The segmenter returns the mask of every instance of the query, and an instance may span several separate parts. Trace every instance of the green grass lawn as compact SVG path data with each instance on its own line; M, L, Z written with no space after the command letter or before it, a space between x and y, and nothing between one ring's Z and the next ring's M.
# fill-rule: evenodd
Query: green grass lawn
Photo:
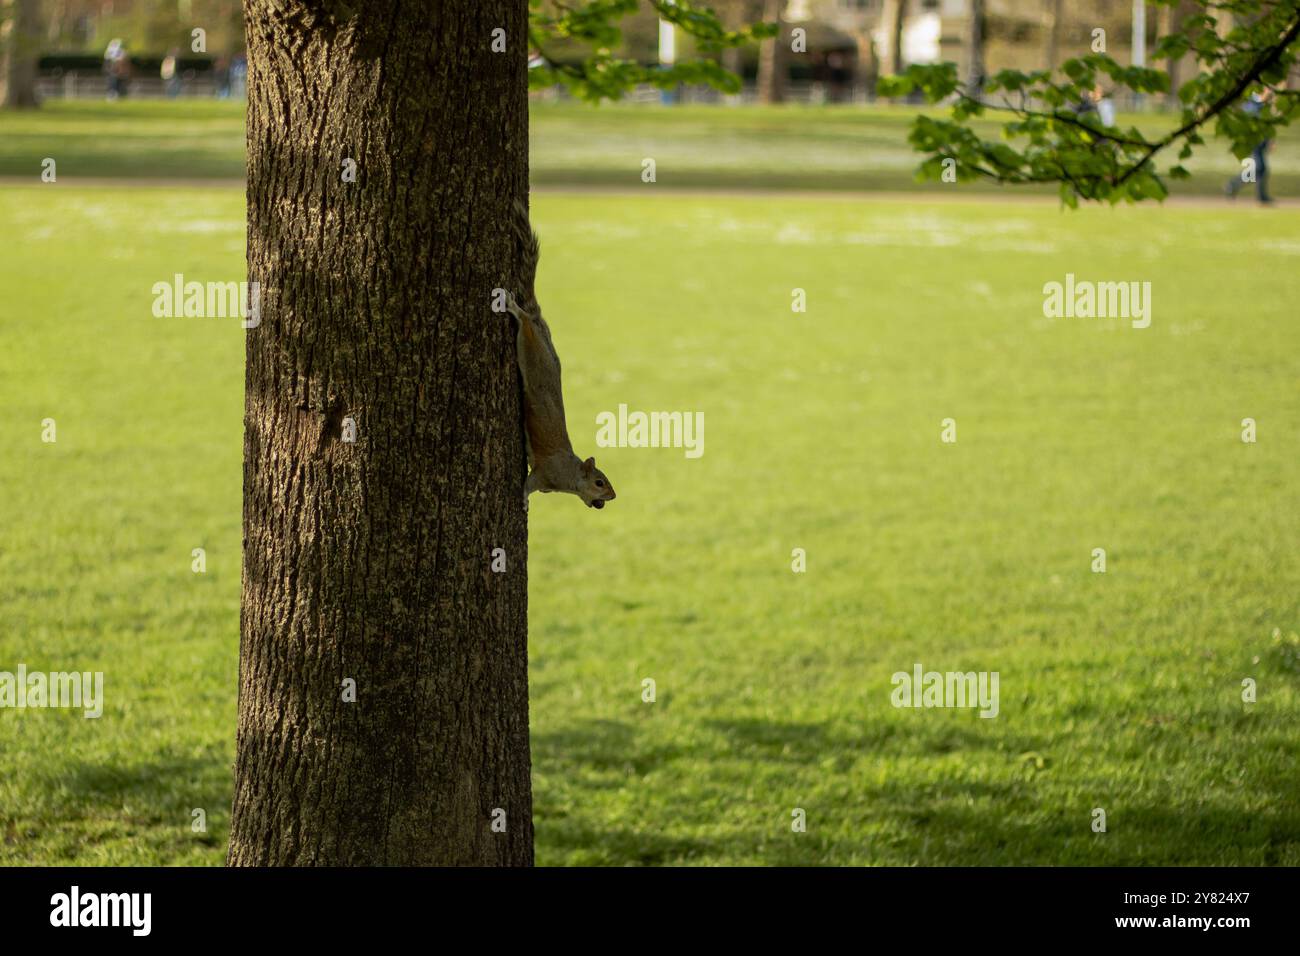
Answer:
M705 187L863 191L937 191L941 194L998 191L998 186L980 183L916 183L913 176L920 159L906 141L917 107L749 107L695 106L670 108L617 104L600 106L536 102L531 113L531 169L535 185L640 187L643 159L655 159L658 188ZM40 176L42 158L53 157L64 180L106 176L145 179L242 178L244 171L243 105L206 99L176 101L48 102L39 113L0 113L0 176ZM1227 178L1241 168L1223 145L1210 142L1187 164L1194 174L1190 181L1167 183L1176 195L1219 195ZM1274 192L1283 197L1300 196L1300 128L1286 131L1271 154ZM1126 116L1120 122L1162 131L1172 121L1166 116ZM983 135L997 136L993 123L978 124Z
M537 857L540 864L1300 864L1300 488L1293 475L1300 441L1299 212L1179 207L1061 212L1051 205L647 195L546 195L533 200L545 252L538 286L564 360L571 434L614 480L620 498L598 513L565 496L535 497L530 516L532 714ZM178 271L202 280L243 278L244 216L240 189L84 188L63 184L0 191L5 309L0 328L0 488L0 669L104 670L108 704L98 722L66 712L0 710L0 863L220 864L227 835L235 725L240 545L242 331L232 321L152 318L150 286ZM1152 282L1152 326L1042 318L1042 285L1070 272L1082 279ZM705 454L696 461L673 449L595 449L595 415L618 407L705 412ZM1000 672L1000 716L891 707L892 673L930 669ZM1258 444L1239 440L1244 417L1258 420ZM958 443L940 443L940 421L956 419ZM791 549L807 549L807 573L791 573ZM190 572L193 548L207 549L207 574ZM57 420L57 444L41 443L42 419ZM807 291L807 313L791 313L791 289ZM1095 547L1108 551L1107 573L1089 571ZM1240 700L1245 677L1258 681L1258 703ZM1092 809L1106 810L1108 833L1092 833ZM191 832L192 809L207 811L207 833ZM807 833L791 832L792 809L807 811ZM641 702L643 679L657 681L657 702Z

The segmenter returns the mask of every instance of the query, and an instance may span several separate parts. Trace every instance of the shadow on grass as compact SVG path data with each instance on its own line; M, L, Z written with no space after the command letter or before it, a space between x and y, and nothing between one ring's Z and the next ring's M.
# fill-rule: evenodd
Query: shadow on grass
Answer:
M157 180L228 179L233 185L244 180L243 155L228 157L216 149L168 149L151 153L146 159L74 141L59 143L58 181L73 184L80 178L120 178L127 184ZM0 151L0 176L26 176L37 182L41 158L54 149L49 142L24 144L14 137Z
M542 858L554 853L581 862L620 865L759 861L771 865L812 866L857 861L894 865L1293 865L1300 856L1300 800L1295 781L1250 765L1241 767L1241 800L1164 787L1168 765L1126 765L1121 783L1062 778L1063 748L1089 744L956 722L912 728L906 720L882 721L858 735L828 723L741 718L705 721L703 726L726 739L722 747L695 738L689 745L660 744L634 722L594 721L533 737L535 766L575 769L566 801L570 807L599 808L607 791L636 788L638 779L680 760L701 768L678 795L658 794L650 815L629 827L624 811L617 823L602 825L598 810L548 812L546 793L538 795L538 841ZM850 775L862 755L914 762L952 753L962 754L967 765L951 779L904 769L883 779L853 775L854 785L832 805L808 806L809 832L794 835L785 821L757 822L750 806L730 816L727 779L758 777L745 767L783 768L795 790L813 774ZM1166 757L1176 763L1232 759L1212 748L1203 753L1171 750ZM1106 809L1108 833L1092 832L1093 807ZM662 819L674 820L675 834L655 830ZM1148 788L1137 800L1128 795L1136 788Z
M537 819L537 842L541 859L557 853L567 858L578 852L581 865L635 866L689 865L693 863L710 864L726 859L731 853L730 841L722 836L714 837L674 835L649 829L633 829L628 827L592 825L588 820L570 817Z
M642 775L686 754L686 747L671 745L646 746L639 736L637 727L626 722L607 720L591 720L546 733L535 733L530 737L534 764L554 766L576 763L595 771ZM609 786L624 786L625 781L613 780Z
M953 719L912 729L906 720L875 721L858 733L850 733L823 722L797 722L752 718L706 721L704 725L728 738L733 753L751 753L756 758L808 764L822 763L826 758L841 755L853 761L865 752L882 756L929 756L937 754L990 750L1016 754L1035 752L1046 746L1042 735L1012 734L1001 728L994 734L991 725L975 724L955 715Z
M86 818L126 818L139 823L173 825L189 829L193 809L203 809L207 819L209 835L215 830L223 830L228 819L233 787L229 757L217 747L196 754L165 751L148 759L125 761L121 763L77 761L50 768L38 785L58 811L58 817L73 814Z

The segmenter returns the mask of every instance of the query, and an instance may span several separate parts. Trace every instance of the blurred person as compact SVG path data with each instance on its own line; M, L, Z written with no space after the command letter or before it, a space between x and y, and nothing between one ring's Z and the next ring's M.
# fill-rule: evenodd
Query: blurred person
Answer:
M236 54L232 60L230 70L230 92L233 97L242 100L246 94L247 60L245 54Z
M117 99L126 92L123 72L119 66L126 59L126 49L121 39L114 38L109 43L105 51L103 59L103 72L106 78L107 86L107 99L111 101Z
M1098 119L1103 126L1110 127L1115 125L1116 113L1113 101L1106 95L1101 86L1097 85L1090 91L1084 93L1082 98L1076 105L1074 110L1077 115L1096 113Z
M852 71L846 55L838 51L833 51L826 55L826 64L830 89L830 97L833 102L844 102L850 99L852 76Z
M1097 85L1093 91L1093 99L1098 116L1103 125L1107 127L1113 127L1116 122L1116 110L1112 99L1106 95L1101 86Z
M214 62L214 78L216 86L216 98L221 99L228 99L231 94L231 64L229 58L223 55Z
M119 97L126 97L129 89L131 74L131 66L129 55L124 47L121 55L115 63L115 73L117 77L117 91Z
M1250 157L1253 161L1258 203L1269 206L1273 201L1268 189L1268 181L1269 169L1266 155L1272 144L1271 139L1265 139L1254 147ZM1266 89L1251 95L1241 108L1242 112L1250 116L1259 116L1274 96L1273 90ZM1239 172L1229 180L1226 187L1226 193L1229 198L1235 198L1245 181Z
M167 52L162 62L160 70L160 77L163 82L166 95L170 98L175 98L180 92L180 79L178 69L178 60L179 50L174 47Z

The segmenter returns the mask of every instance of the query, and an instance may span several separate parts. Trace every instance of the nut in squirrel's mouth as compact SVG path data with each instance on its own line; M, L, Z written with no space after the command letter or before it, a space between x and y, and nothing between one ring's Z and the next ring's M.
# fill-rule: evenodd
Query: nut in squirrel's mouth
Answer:
M604 500L596 499L591 502L590 506L598 509L602 509L605 503Z

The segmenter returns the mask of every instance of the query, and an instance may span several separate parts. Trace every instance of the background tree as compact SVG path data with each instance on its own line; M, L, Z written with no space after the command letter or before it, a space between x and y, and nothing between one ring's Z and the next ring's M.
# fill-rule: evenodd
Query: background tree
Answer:
M248 278L261 284L260 322L247 333L239 721L229 861L232 865L530 864L533 859L527 677L525 459L513 330L506 317L490 310L495 288L521 289L509 227L511 203L526 199L528 186L528 43L557 35L616 40L615 18L637 6L620 0L530 12L523 0L447 0L428 4L249 0L245 7L249 64L247 141ZM582 64L534 69L534 82L559 81L592 98L618 94L634 81L679 82L659 71L617 60L602 45ZM688 3L654 6L711 50L747 40ZM714 62L686 62L675 75L735 84Z
M1057 67L1059 58L1060 40L1063 28L1062 0L1044 0L1044 20L1046 45L1044 62L1047 69L1053 70Z
M767 21L777 23L777 34L763 41L760 48L757 81L757 93L759 101L768 105L785 101L785 96L788 66L789 42L788 32L781 18L781 10L785 0L764 0L764 16Z
M984 0L969 0L969 6L964 45L966 56L966 84L969 91L976 92L982 89L985 70L985 60L984 55L986 32L986 16Z
M1300 0L1194 0L1179 30L1163 37L1151 59L1167 61L1190 55L1202 69L1177 90L1182 115L1176 127L1160 134L1103 126L1096 112L1078 112L1077 106L1096 86L1148 95L1170 91L1170 78L1163 70L1123 65L1104 53L1072 58L1062 63L1063 78L1052 71L1002 70L988 80L982 95L959 81L955 64L913 65L902 75L881 79L890 96L921 90L931 102L953 100L950 120L918 116L909 137L915 147L927 155L918 172L922 178L941 179L947 160L955 160L958 179L989 178L1005 184L1056 183L1064 202L1074 206L1081 200L1134 201L1167 196L1165 177L1177 179L1190 175L1181 164L1204 141L1202 132L1212 124L1215 134L1229 142L1235 155L1242 159L1279 127L1289 124L1300 107L1297 91L1285 87L1288 74L1295 68L1300 25ZM1008 116L999 140L985 140L969 127L970 119L987 114ZM1239 109L1244 96L1268 89L1276 95L1256 116ZM1173 146L1179 148L1177 160L1162 172L1155 159ZM1223 23L1225 5L1233 20L1230 28ZM1178 0L1152 0L1165 7Z
M1159 8L1158 31L1160 37L1169 36L1181 32L1185 19L1189 12L1187 0L1178 1ZM1187 57L1186 53L1181 53L1168 57L1166 69L1169 79L1169 89L1166 95L1166 104L1170 106L1178 106L1177 92L1183 81Z
M5 0L0 8L0 99L6 108L21 109L36 108L39 104L36 87L41 41L40 0Z
M753 0L719 0L713 5L723 26L729 31L738 31L754 18L752 14ZM724 48L720 54L720 64L725 71L739 77L743 74L743 63L742 48L737 45Z
M869 29L865 25L860 29L854 31L853 36L856 54L854 72L854 99L865 100L874 95L877 78L879 74L879 62L873 38Z
M882 11L881 29L883 36L883 44L880 60L880 74L885 75L897 74L903 68L902 37L905 14L906 0L884 0Z

